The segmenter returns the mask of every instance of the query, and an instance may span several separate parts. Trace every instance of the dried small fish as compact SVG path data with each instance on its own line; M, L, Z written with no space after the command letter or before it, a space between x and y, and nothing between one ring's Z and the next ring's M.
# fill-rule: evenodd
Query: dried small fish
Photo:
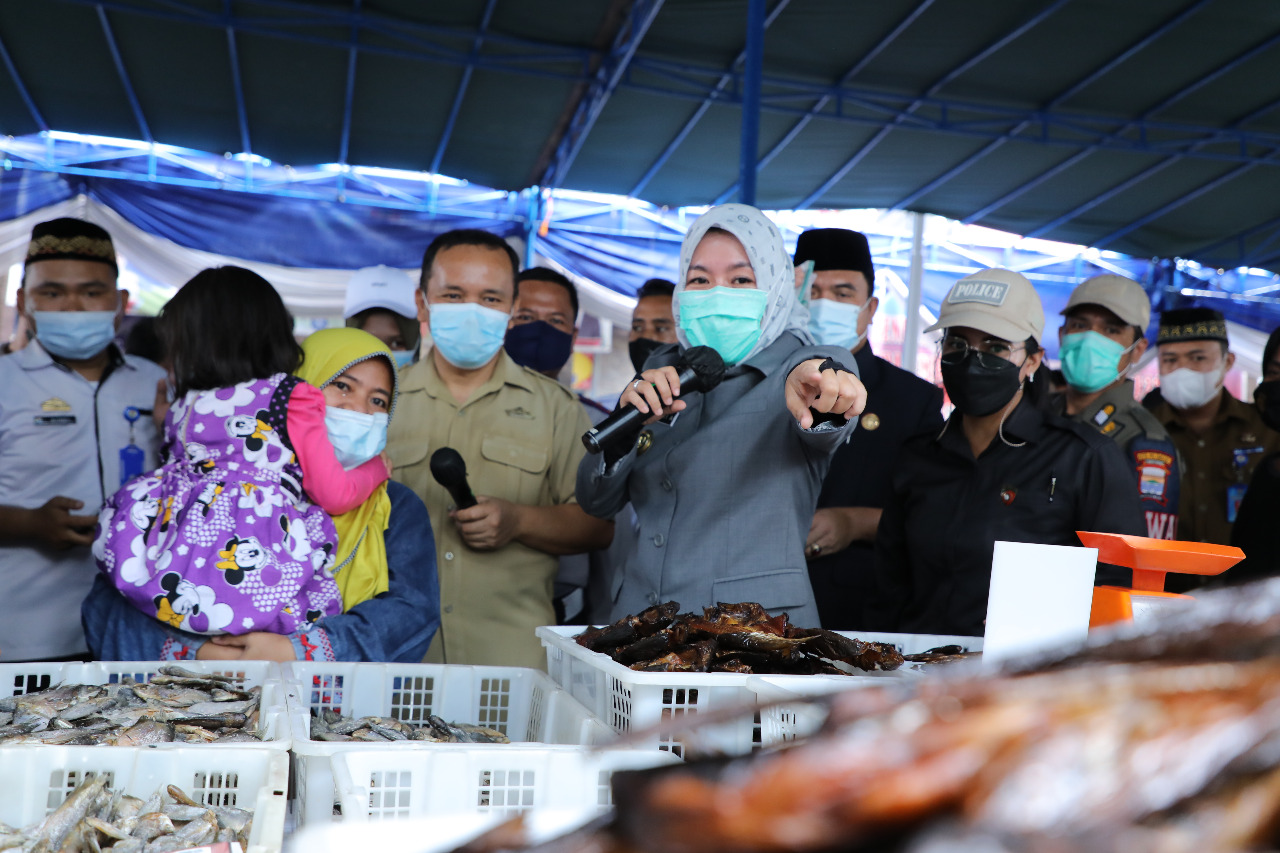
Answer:
M84 818L97 795L106 785L106 776L96 776L80 786L40 824L36 832L30 833L33 837L45 840L50 848L57 849L61 847L65 838Z
M325 742L359 742L382 743L412 741L446 743L510 743L508 736L494 729L476 725L447 722L435 715L429 715L422 725L409 724L389 717L333 718L327 709L318 713L314 711L311 722L311 736L313 740Z
M159 836L173 833L175 829L172 819L160 811L140 815L131 833L132 836L146 841L150 841Z
M229 676L202 676L174 667L163 667L151 682L139 684L127 679L108 685L58 685L37 691L0 698L0 745L21 744L86 745L136 745L179 740L191 743L220 742L233 732L241 733L232 742L258 740L261 688L243 690L235 686ZM214 737L194 731L195 727L218 732ZM177 724L185 726L180 733L173 731Z
M112 745L125 746L137 746L156 743L173 742L175 738L175 728L172 723L152 721L145 718L136 724L120 732L107 742Z

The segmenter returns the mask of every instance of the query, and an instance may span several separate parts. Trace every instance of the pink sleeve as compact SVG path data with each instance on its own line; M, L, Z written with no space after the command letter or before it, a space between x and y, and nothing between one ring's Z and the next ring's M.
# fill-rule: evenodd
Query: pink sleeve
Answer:
M288 434L303 472L303 486L309 497L331 515L340 515L364 503L377 487L388 479L388 470L381 458L376 457L347 472L343 469L329 440L324 420L326 404L321 391L306 383L299 383L292 392L287 409Z

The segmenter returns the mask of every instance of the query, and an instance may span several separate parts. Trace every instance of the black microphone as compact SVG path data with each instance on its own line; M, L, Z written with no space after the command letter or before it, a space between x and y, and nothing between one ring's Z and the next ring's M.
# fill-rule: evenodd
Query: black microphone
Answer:
M650 415L629 404L614 412L582 436L583 443L590 453L597 454L607 450L623 450L618 455L625 455L624 446L634 441L636 434ZM705 393L716 387L722 379L726 368L724 361L716 350L707 346L698 346L687 349L675 366L678 374L681 397L693 392Z
M449 492L457 509L465 509L476 505L477 501L468 484L465 461L455 449L443 446L432 454L429 464L430 470L435 480Z

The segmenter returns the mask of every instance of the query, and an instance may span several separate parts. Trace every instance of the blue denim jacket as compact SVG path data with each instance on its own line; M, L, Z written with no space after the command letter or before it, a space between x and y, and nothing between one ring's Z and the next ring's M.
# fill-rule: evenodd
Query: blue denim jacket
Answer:
M426 506L410 488L390 480L387 485L392 507L385 542L389 573L389 590L337 616L325 618L307 634L291 636L297 659L378 662L420 662L440 624L439 592L434 539ZM103 575L98 575L81 609L84 632L95 660L118 660L194 659L206 636L174 630L131 606Z

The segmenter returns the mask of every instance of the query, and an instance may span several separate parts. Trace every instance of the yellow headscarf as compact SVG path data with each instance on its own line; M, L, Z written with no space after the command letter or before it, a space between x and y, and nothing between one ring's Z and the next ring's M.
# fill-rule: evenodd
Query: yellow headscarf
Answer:
M338 536L335 580L340 590L345 611L389 589L384 533L389 523L391 503L384 483L361 505L333 519ZM398 381L393 357L390 350L377 338L363 330L352 328L332 328L314 332L301 344L306 358L296 375L321 390L354 364L382 356L390 367L393 387L389 414L393 414L398 393Z

